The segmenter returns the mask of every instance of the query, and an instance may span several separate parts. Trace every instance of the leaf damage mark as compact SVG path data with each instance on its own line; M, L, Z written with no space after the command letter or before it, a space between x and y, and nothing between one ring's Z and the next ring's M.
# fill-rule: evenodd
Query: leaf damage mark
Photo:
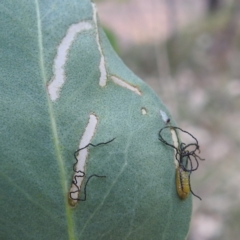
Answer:
M53 67L53 71L54 75L47 87L48 92L51 100L56 101L59 97L61 88L62 88L66 80L65 71L65 66L67 61L67 57L69 50L75 39L77 35L83 31L86 31L92 29L92 25L89 22L81 21L79 23L73 24L69 27L65 36L62 40L58 47L56 56L55 57Z
M175 148L179 149L179 142L177 134L175 129L171 128L170 127L170 131L172 136L173 144ZM175 168L177 169L179 166L179 164L175 157L176 153L176 149L174 149L174 158Z
M78 161L75 166L73 178L73 182L69 191L69 193L73 193L70 195L73 197L69 198L69 204L73 207L75 207L78 201L73 199L77 199L79 198L79 194L81 187L81 185L83 181L84 175L81 177L79 177L79 173L84 172L85 172L85 167L88 155L88 149L86 148L82 150L81 150L77 156L76 156ZM79 149L84 147L88 145L91 141L95 133L98 121L97 117L94 113L90 114L88 123L83 134L79 144Z
M165 123L166 124L170 123L170 119L164 111L160 110L160 114L162 118L162 119Z
M146 108L142 107L141 109L142 115L146 115L147 113L147 112Z
M93 20L96 27L95 26L96 32L96 41L98 48L98 49L100 53L100 59L99 68L100 74L99 85L102 87L106 86L107 80L107 73L105 63L105 59L100 43L100 41L98 29L97 14L97 9L94 3L92 3L93 15Z
M139 89L135 86L130 85L130 84L123 80L115 76L111 76L112 81L116 84L120 86L128 89L141 96L142 94Z

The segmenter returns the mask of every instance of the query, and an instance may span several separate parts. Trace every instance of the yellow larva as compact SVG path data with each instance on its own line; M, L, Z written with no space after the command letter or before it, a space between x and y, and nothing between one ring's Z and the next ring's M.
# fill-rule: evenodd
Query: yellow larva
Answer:
M176 170L176 185L178 196L183 200L187 198L189 194L190 190L189 173L185 171L180 167L179 166Z

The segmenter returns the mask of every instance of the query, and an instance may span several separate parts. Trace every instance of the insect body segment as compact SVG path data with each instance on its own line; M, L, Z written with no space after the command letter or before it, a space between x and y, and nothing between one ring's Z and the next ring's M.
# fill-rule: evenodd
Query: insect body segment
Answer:
M178 195L182 200L186 199L190 191L190 190L189 173L185 171L180 167L179 166L176 170L176 186Z

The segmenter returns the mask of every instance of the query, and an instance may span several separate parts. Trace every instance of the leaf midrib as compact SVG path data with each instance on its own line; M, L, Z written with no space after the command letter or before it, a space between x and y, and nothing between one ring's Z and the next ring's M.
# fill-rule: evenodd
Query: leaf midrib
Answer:
M60 144L58 136L57 127L55 117L53 111L53 106L48 94L46 94L49 118L50 118L51 128L53 136L53 140L56 157L57 163L59 167L60 171L59 170L61 184L64 198L66 216L67 220L68 236L70 240L75 240L75 237L73 223L72 212L68 204L67 199L65 196L67 191L66 180L65 182L66 177L66 173L64 168L64 164L60 149ZM40 13L39 4L38 0L35 0L36 10L37 23L38 35L39 60L40 69L41 73L41 77L43 82L43 87L46 92L47 79L45 69L43 53L42 29Z

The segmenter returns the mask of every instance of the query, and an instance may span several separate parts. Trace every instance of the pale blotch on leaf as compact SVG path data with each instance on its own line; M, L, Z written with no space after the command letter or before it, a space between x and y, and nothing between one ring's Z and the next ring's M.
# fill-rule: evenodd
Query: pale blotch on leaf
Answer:
M77 180L77 181L74 185L72 182L72 185L69 191L70 194L71 192L71 197L69 194L69 204L73 207L75 207L78 201L74 199L79 199L79 190L81 189L81 185L84 177L76 177L79 176L79 172L85 172L85 167L87 159L88 153L88 149L86 148L81 150L77 156L77 163L75 166L75 171L73 177L73 181ZM83 148L88 145L91 141L96 131L98 120L95 114L90 114L88 123L83 134L78 148Z
M53 67L54 76L50 82L47 87L50 98L52 101L56 101L59 97L61 89L66 80L65 71L65 67L67 60L69 50L75 39L77 35L83 31L84 31L88 30L92 28L92 26L89 22L80 21L79 23L75 24L73 24L69 27L65 36L62 40L58 47L56 56L55 57Z
M135 93L141 96L142 94L138 88L134 86L131 85L125 81L115 76L111 76L112 81L116 84L122 87L126 88Z
M147 109L143 107L142 109L141 107L141 111L142 115L146 115L147 113Z

